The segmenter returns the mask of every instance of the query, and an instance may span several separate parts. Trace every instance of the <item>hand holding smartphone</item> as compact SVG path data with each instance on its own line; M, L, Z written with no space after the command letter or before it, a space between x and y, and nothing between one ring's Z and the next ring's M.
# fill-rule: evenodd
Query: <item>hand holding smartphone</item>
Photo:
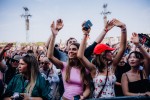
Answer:
M87 31L88 29L92 27L93 24L92 24L90 20L86 21L83 25L83 30Z
M76 95L75 97L74 95L74 100L79 100L80 99L80 95Z

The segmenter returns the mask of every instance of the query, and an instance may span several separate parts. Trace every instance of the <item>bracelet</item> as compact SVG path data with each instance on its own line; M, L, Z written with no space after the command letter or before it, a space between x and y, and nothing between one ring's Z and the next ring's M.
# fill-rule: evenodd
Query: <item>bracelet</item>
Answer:
M121 29L122 33L126 33L126 31L127 33L126 28L122 28L124 29Z
M126 29L126 25L121 25L120 28L125 29Z
M104 30L107 34L108 30L106 27Z

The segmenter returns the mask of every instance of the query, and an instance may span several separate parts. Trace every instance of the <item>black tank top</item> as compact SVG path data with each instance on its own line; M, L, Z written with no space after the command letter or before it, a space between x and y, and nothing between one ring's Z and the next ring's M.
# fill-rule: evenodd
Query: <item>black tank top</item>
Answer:
M136 93L144 93L148 91L150 91L150 83L148 79L143 79L143 72L139 74L141 74L140 77L141 75L141 80L136 81L132 82L130 82L128 77L126 73L126 75L128 79L128 84L129 92Z

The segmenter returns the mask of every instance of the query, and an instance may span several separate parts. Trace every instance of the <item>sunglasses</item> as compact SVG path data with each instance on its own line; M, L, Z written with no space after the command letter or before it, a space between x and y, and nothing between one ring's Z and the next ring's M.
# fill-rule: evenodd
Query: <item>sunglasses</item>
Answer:
M11 62L13 63L17 62L15 63L19 63L19 61L14 59L11 59Z
M42 62L39 64L44 65L50 64L47 62Z

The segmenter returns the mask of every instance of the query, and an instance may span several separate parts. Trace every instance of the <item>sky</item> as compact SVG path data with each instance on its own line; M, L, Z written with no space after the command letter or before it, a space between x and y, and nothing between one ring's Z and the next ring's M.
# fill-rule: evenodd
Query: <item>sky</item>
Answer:
M29 18L30 22L29 38L29 42L46 42L51 33L50 24L51 26L52 21L55 21L60 18L62 19L64 23L64 27L63 28L59 33L56 39L56 42L60 42L60 41L64 42L70 37L74 37L80 42L82 38L83 34L82 30L81 25L84 21L89 20L92 22L93 26L91 27L90 38L87 42L93 42L99 34L100 34L104 27L103 16L101 13L103 10L103 4L108 3L107 10L111 12L111 14L107 16L108 21L109 20L113 20L111 19L115 18L126 24L128 37L129 39L131 36L132 32L143 33L150 33L150 0L0 0L0 42L26 42L26 41L25 18L21 17L21 15L25 13L23 7L28 7L29 10L29 14L33 16ZM121 33L119 27L115 27L107 33L106 37L115 37L120 36Z

